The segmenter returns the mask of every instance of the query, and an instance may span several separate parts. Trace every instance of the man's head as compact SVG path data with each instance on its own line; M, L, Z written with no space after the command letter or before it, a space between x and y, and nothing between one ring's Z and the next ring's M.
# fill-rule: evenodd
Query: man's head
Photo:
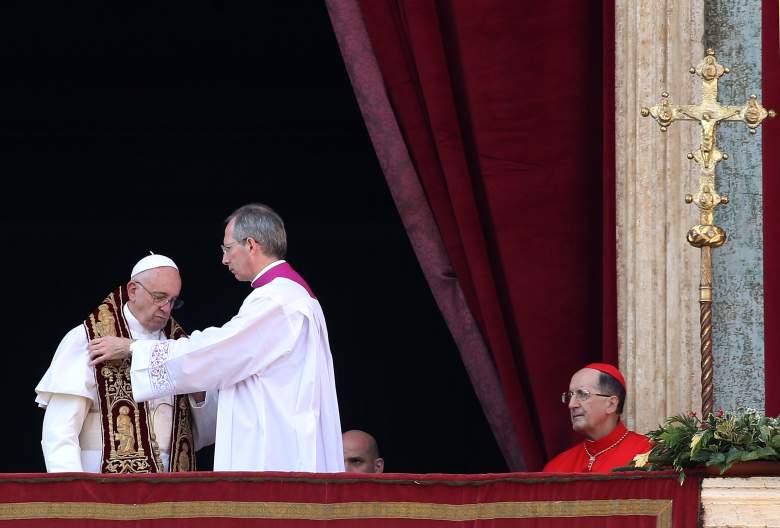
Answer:
M563 394L567 402L573 429L591 440L597 440L609 434L616 426L623 409L626 391L623 377L616 368L610 365L601 363L592 363L574 374L571 379L568 392Z
M382 473L384 468L384 460L379 457L378 446L375 439L369 434L359 430L351 430L343 433L343 443L345 467L347 472L370 473Z
M239 281L250 281L268 264L285 257L287 249L287 240L283 221L270 207L260 204L249 204L238 209L227 218L222 248L223 254L222 263L227 266Z
M167 323L171 315L171 311L177 304L181 289L181 280L178 269L174 262L170 259L161 255L149 255L138 262L131 272L131 280L127 283L129 309L147 331L154 332L161 330Z

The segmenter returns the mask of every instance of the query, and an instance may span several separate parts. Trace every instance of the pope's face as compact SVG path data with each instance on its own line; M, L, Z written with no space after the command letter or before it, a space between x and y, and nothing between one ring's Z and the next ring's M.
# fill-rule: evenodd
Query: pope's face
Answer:
M179 273L176 269L169 267L159 267L144 272L135 277L128 285L129 304L131 311L145 329L151 332L156 332L162 329L167 323L171 315L172 305L171 299L178 298L181 291L181 281ZM155 298L161 299L165 298L170 301L163 304L155 303Z
M232 220L226 225L223 241L224 247L222 261L239 281L251 281L254 277L249 251L246 240L239 241L235 240L233 233L234 220Z
M597 439L609 433L612 426L610 417L615 411L617 398L595 395L603 392L599 385L599 371L586 368L575 373L570 382L569 390L574 391L581 389L585 389L590 393L590 397L583 401L576 397L572 397L568 405L573 429L592 440Z

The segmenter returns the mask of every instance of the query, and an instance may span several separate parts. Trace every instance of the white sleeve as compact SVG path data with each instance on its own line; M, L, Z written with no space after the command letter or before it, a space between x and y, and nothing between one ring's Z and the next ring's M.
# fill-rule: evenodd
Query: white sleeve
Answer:
M87 334L83 325L79 325L67 333L60 343L45 374L35 389L37 394L36 401L40 407L46 407L54 394L64 394L85 397L96 403L98 398L94 370L89 364L89 357L87 349Z
M218 399L218 391L207 391L205 400L199 404L195 402L191 395L188 396L193 419L193 432L195 445L195 449L198 450L211 444L215 443Z
M182 394L228 387L261 372L274 361L290 353L305 320L304 312L293 308L288 313L281 304L267 297L258 297L246 301L237 315L222 327L212 327L202 331L194 331L190 337L164 341L135 341L132 345L131 381L136 401L145 401L165 395Z
M41 443L47 470L49 472L79 472L83 471L81 460L81 450L79 442L79 436L86 416L91 405L91 400L80 396L61 394L52 394L46 407L42 431L42 439Z

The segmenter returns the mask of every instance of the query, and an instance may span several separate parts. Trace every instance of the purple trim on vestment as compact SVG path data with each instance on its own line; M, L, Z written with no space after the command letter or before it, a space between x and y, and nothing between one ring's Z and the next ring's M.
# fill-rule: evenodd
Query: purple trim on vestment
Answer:
M304 288L313 299L317 299L310 287L300 275L285 261L284 263L277 265L265 272L250 285L254 288L259 288L269 283L276 278L285 278L297 283Z

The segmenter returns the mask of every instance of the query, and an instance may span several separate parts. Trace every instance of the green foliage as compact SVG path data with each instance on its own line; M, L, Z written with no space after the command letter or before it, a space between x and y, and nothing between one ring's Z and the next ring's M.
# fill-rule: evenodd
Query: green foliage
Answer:
M713 466L720 469L721 474L737 462L756 460L780 460L780 417L776 418L761 416L757 411L750 409L741 409L735 413L720 411L701 420L695 413L670 417L655 430L651 431L646 435L653 441L653 446L646 459L646 463L639 457L632 462L632 469L658 470L672 467L681 472L681 480L685 479L683 469L702 466Z

